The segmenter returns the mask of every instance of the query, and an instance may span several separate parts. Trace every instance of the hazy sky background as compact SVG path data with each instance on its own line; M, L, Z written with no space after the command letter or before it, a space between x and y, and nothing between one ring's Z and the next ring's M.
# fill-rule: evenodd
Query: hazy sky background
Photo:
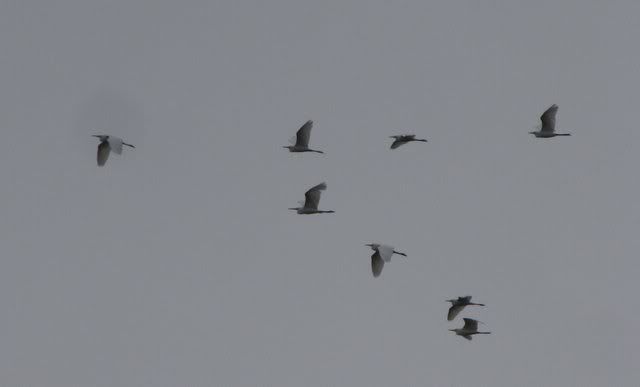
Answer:
M0 3L0 148L2 257L0 261L0 386L402 386L578 386L635 385L640 379L640 305L638 301L640 201L639 165L640 1L299 1L169 1L5 0ZM98 169L94 133L114 134L137 146ZM320 206L337 214L303 217L289 211L308 188L325 180L328 185ZM545 140L529 136L541 113L554 102L559 105L557 128L574 136ZM327 154L291 154L281 148L307 118L316 121L310 144ZM395 257L377 280L371 276L369 242L389 243L410 257ZM492 333L469 342L446 331L460 326L465 316L479 318ZM454 323L446 322L447 299L467 294L488 307L466 309ZM415 133L430 140L389 151L389 134Z

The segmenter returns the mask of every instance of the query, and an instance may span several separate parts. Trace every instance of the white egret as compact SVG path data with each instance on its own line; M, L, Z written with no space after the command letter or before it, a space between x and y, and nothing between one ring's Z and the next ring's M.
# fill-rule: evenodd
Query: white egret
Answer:
M461 328L455 329L449 329L449 331L452 331L468 340L472 340L472 335L481 334L489 334L492 332L478 332L478 325L479 321L469 318L463 318L465 325Z
M558 110L558 105L554 104L546 110L540 118L541 122L541 126L539 131L528 132L538 138L549 138L557 136L571 136L571 133L556 133L555 130L556 115Z
M395 254L401 255L406 257L407 255L404 253L396 251L392 246L385 245L374 243L364 245L367 246L374 250L374 253L371 257L371 263L373 276L376 277L380 276L381 273L384 266L385 262L390 262L392 255Z
M336 212L331 210L328 211L318 210L318 205L320 200L321 192L322 191L326 190L327 186L324 182L317 185L308 190L305 194L305 198L304 202L300 202L302 205L302 207L288 208L291 210L296 210L298 214L310 214L331 213Z
M133 145L126 143L120 138L114 136L106 135L91 135L100 139L100 143L97 150L97 162L98 166L104 166L109 156L110 152L113 152L117 154L122 154L123 145L125 145L135 149Z
M283 146L283 148L288 148L290 152L309 152L324 153L323 151L315 150L309 148L310 133L313 125L313 121L309 120L297 131L296 136L292 137L290 141L293 144L289 146Z
M472 305L481 306L485 306L484 304L476 303L471 302L471 296L466 296L462 297L458 297L457 299L451 299L446 301L449 302L453 305L449 309L447 317L448 321L452 321L459 313L459 312L463 310L465 306Z
M390 149L395 149L401 146L410 142L427 142L427 140L425 139L416 139L414 134L410 135L397 135L391 136L389 137L395 139L393 143L391 144Z

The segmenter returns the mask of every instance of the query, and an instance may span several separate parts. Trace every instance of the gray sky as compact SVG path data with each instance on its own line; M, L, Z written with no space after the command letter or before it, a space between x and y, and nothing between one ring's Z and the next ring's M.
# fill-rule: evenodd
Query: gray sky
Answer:
M0 143L2 259L0 263L0 384L10 386L195 386L199 385L344 386L434 385L447 386L633 385L640 379L638 277L640 205L638 119L640 4L636 1L312 1L168 1L6 0L0 3L0 123L4 139ZM493 334L468 342L446 330L463 324L446 322L446 299L466 294L489 306L460 313L480 319ZM118 135L138 146L99 169L94 165L98 131ZM329 184L320 206L338 211L335 215L297 216L289 210L309 187L323 181ZM573 132L573 137L539 141L528 135L544 109L557 102L559 131ZM371 278L369 242L390 243L410 256L395 258L378 279ZM307 118L315 121L311 144L327 154L291 154L281 148ZM413 132L431 141L388 151L391 133Z

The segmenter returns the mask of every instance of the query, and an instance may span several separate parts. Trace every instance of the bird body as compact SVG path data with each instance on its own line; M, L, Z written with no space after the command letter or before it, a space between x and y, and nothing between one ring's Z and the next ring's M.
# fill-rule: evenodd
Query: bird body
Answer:
M394 142L391 144L390 149L395 149L401 146L410 142L427 142L427 140L425 139L416 139L414 134L410 135L397 135L391 136L389 137L394 139Z
M295 210L299 214L312 214L329 213L333 213L336 211L328 210L329 211L322 210L318 210L318 205L320 200L321 192L326 190L327 186L324 182L309 189L305 194L305 200L302 205L302 207L288 208L291 210Z
M464 318L464 325L462 328L452 329L448 329L453 332L457 335L461 336L468 340L472 340L472 336L478 334L489 334L492 332L482 332L478 331L478 325L479 321L469 318Z
M407 255L404 253L396 251L392 246L385 245L374 243L364 245L367 246L374 250L374 253L371 257L372 272L374 277L378 277L381 273L384 266L385 262L390 262L392 255L395 254L401 255L406 257Z
M124 142L121 138L113 136L107 135L91 135L100 139L100 143L98 147L97 154L97 163L100 167L105 165L108 159L111 152L118 154L122 154L123 145L135 148L135 146Z
M447 317L448 321L452 321L459 313L459 312L463 310L465 306L471 305L482 306L486 306L483 304L475 303L471 302L471 296L466 296L462 297L458 297L457 299L446 300L452 304L452 305L449 309Z
M558 105L554 104L545 111L540 118L541 122L540 130L529 132L529 133L534 135L537 138L550 138L558 136L571 136L571 133L555 133L555 126L556 116L558 109Z
M309 148L309 143L311 130L313 125L313 121L309 120L297 131L296 135L291 140L292 145L287 146L283 146L283 148L287 148L291 152L307 152L324 153L323 151L315 150Z

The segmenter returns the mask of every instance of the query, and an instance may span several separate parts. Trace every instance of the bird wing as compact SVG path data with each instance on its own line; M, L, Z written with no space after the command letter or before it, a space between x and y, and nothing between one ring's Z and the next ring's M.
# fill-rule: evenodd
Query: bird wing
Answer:
M472 340L472 336L470 335L463 335L461 336L470 341Z
M123 145L123 140L120 138L112 136L109 136L108 140L107 140L109 144L112 151L117 154L121 154L122 153Z
M454 305L449 308L447 319L448 321L452 321L459 313L466 306L462 305Z
M545 111L540 118L542 122L540 132L546 132L550 133L554 132L555 128L556 114L558 110L558 105L554 104Z
M380 255L377 250L371 257L371 263L373 276L376 277L380 276L381 273L385 262L381 259Z
M308 147L308 145L310 138L310 133L313 125L313 121L309 120L297 131L296 136L296 144L295 142L296 147Z
M391 146L391 149L395 149L401 146L414 139L416 135L399 135L397 136L392 136L392 138L396 138L395 139Z
M458 298L458 302L465 303L467 303L471 301L472 296L463 296L465 297L460 297Z
M99 144L99 145L97 149L97 162L98 166L104 166L105 164L108 159L110 152L110 146L108 141L104 141Z
M470 318L465 318L463 319L465 323L462 329L469 332L473 332L477 331L478 325L478 321Z
M397 138L396 138L392 144L391 143L390 149L395 149L407 143L408 142L401 140L403 139Z
M394 248L391 246L385 245L382 245L378 246L377 251L385 262L389 262L390 261L394 251Z
M305 200L304 207L311 209L317 209L321 195L321 191L325 190L327 187L326 183L322 183L317 185L308 190L305 194Z

